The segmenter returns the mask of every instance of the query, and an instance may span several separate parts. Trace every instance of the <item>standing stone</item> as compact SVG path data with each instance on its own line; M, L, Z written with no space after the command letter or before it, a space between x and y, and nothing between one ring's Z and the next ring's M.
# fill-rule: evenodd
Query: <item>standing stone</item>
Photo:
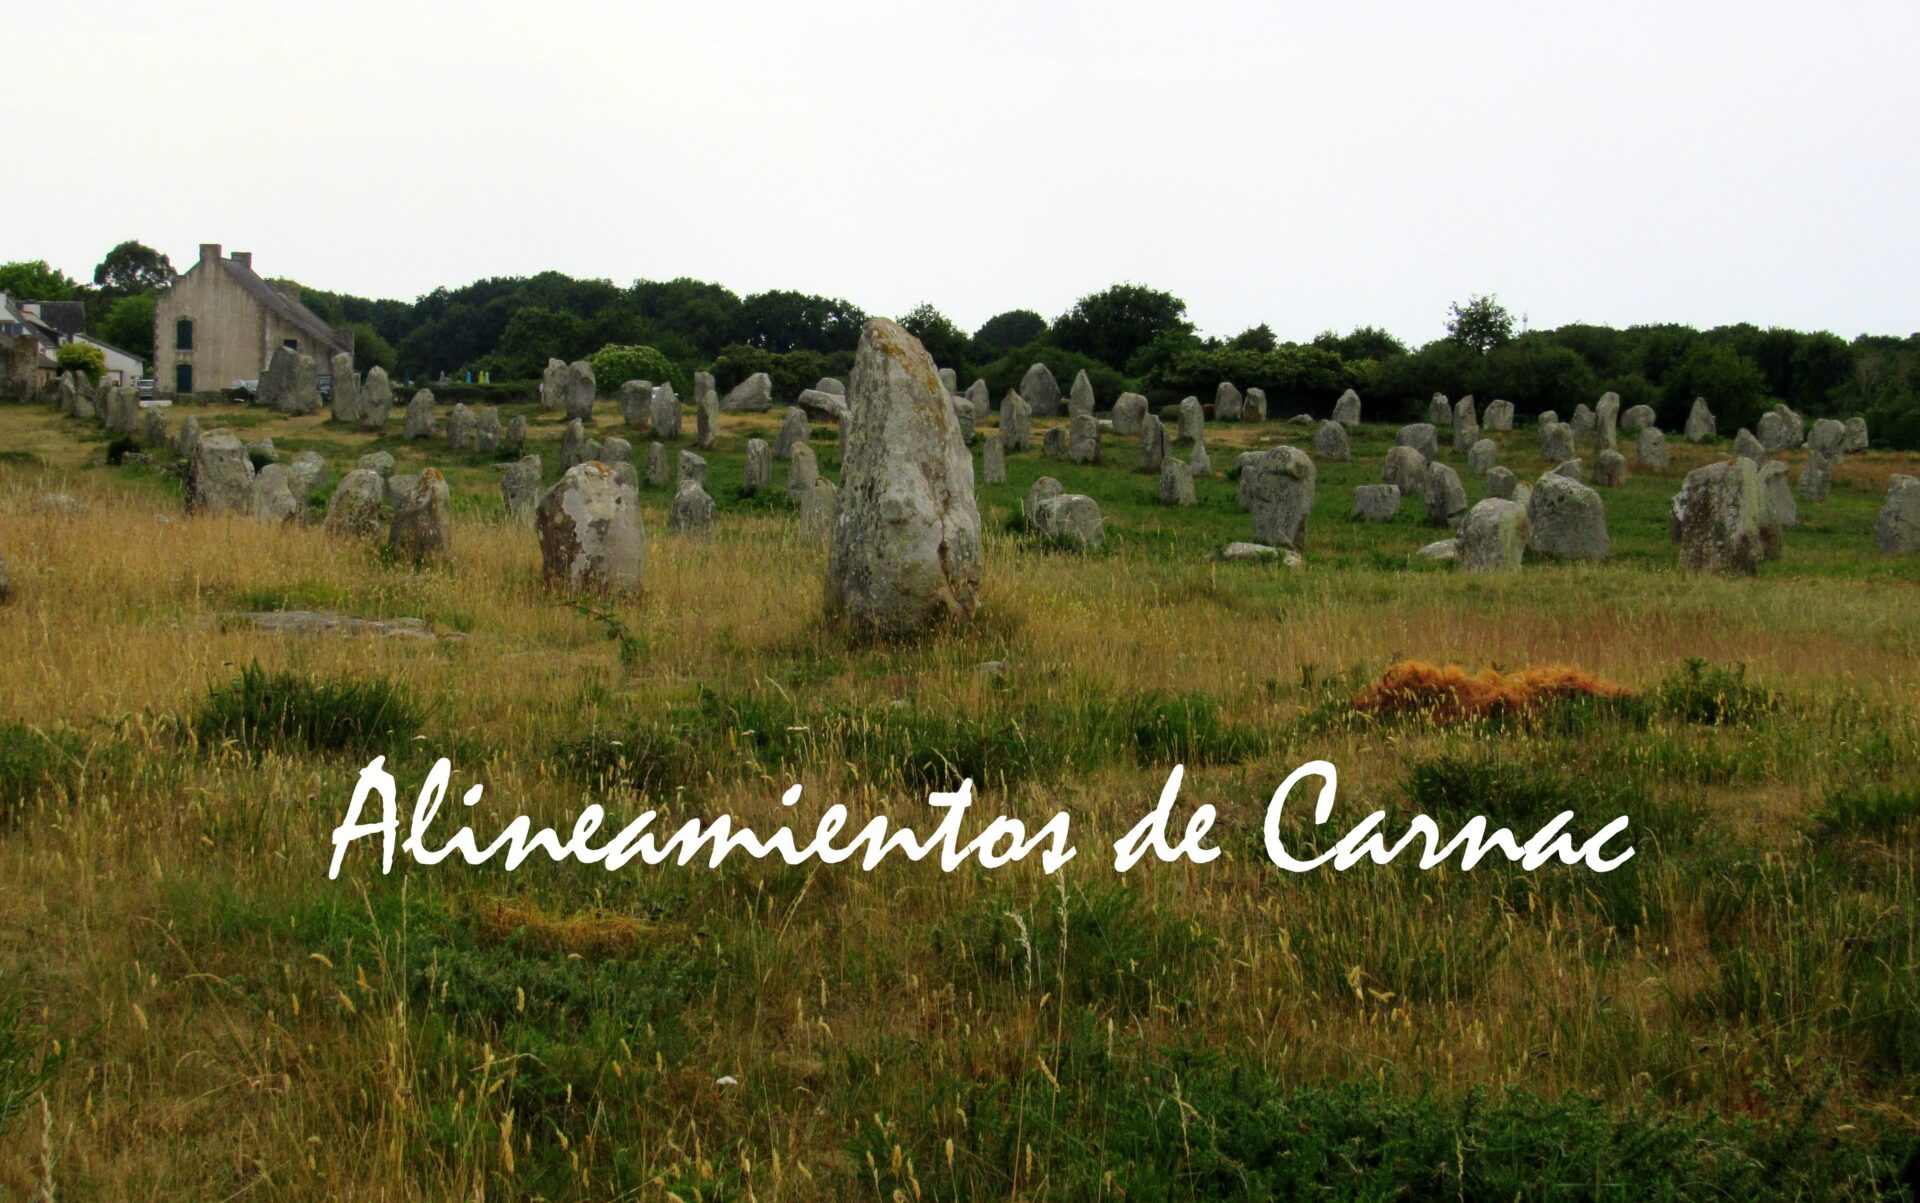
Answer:
M1786 449L1798 448L1804 444L1808 428L1803 418L1783 402L1776 403L1771 412L1779 415L1782 423Z
M1439 452L1436 425L1432 423L1416 423L1401 427L1396 433L1395 442L1397 446L1411 447L1418 451L1426 461L1431 462L1438 458Z
M1167 457L1161 467L1158 482L1159 502L1164 505L1186 507L1198 505L1190 466L1173 457Z
M1037 532L1050 543L1064 549L1084 552L1099 546L1103 540L1104 520L1097 503L1085 495L1064 493L1041 502L1035 509L1033 523Z
M1369 484L1356 487L1352 517L1368 521L1389 521L1397 517L1401 508L1401 490L1393 484Z
M1852 454L1868 451L1870 445L1868 428L1865 418L1857 415L1847 419L1844 425L1845 434L1842 447L1843 453Z
M1198 479L1212 476L1211 462L1204 435L1194 442L1189 458L1189 465L1192 475Z
M1497 465L1488 469L1485 474L1485 485L1489 496L1502 499L1515 499L1518 481L1516 475L1510 469Z
M1689 570L1752 576L1767 556L1761 524L1764 505L1755 468L1750 460L1738 458L1710 464L1689 472L1672 504L1671 535L1679 545L1680 566Z
M1042 445L1042 454L1049 458L1063 458L1067 453L1067 427L1056 426L1048 429L1043 436Z
M1557 422L1541 430L1540 454L1543 459L1558 462L1572 458L1576 453L1576 441L1573 427L1565 423Z
M588 422L592 420L594 403L597 393L597 383L591 365L584 361L575 361L567 365L564 401L564 411L566 416Z
M399 503L391 527L389 541L389 552L402 561L417 566L436 560L443 560L449 555L451 526L449 492L445 479L437 469L429 467L420 474L411 494Z
M977 377L964 392L964 397L973 405L976 415L985 416L991 409L990 389L985 379Z
M1789 428L1778 412L1770 411L1760 415L1755 430L1760 445L1765 453L1775 453L1788 448Z
M1334 462L1348 462L1351 458L1351 449L1346 427L1336 421L1330 420L1321 423L1313 438L1313 454L1319 459Z
M548 411L565 410L567 402L568 366L565 361L550 357L542 373L539 395L541 409Z
M1197 397L1188 396L1179 403L1178 432L1179 438L1190 441L1200 438L1204 433L1205 418L1202 406Z
M1801 472L1798 485L1800 495L1810 501L1826 501L1830 494L1833 465L1834 461L1816 451L1810 451Z
M1240 421L1243 398L1239 389L1229 382L1222 382L1217 385L1214 407L1214 418L1219 421Z
M115 433L129 435L136 433L139 423L139 409L137 393L131 386L102 385L102 392L105 398L103 415L107 429Z
M541 497L542 462L538 455L530 455L504 467L501 480L501 491L504 510L511 521L524 525L533 525Z
M717 517L717 505L701 484L693 481L683 481L677 487L669 510L669 531L692 537L703 537L710 534Z
M1091 417L1096 407L1095 393L1085 371L1080 369L1076 374L1071 386L1068 399L1068 416L1086 415Z
M187 416L174 442L174 449L182 459L191 460L199 443L200 430L197 416Z
M984 484L1000 484L1006 481L1006 470L1002 434L998 431L991 431L986 434L983 441L983 463L982 476Z
M1463 520L1459 540L1459 566L1464 572L1501 573L1519 571L1531 536L1531 523L1526 509L1510 500L1487 498L1474 505Z
M811 489L818 478L817 458L810 444L803 442L794 446L791 453L787 476L787 492L789 499L797 503L805 493ZM971 474L970 457L967 470Z
M1604 450L1617 450L1618 438L1618 422L1621 400L1618 394L1610 391L1602 395L1597 404L1595 412L1598 446Z
M1264 423L1268 413L1268 407L1266 395L1262 389L1255 387L1246 390L1240 412L1240 421L1247 423Z
M1424 496L1429 462L1416 447L1397 445L1388 451L1383 468L1383 481L1396 487L1403 496Z
M1734 441L1734 454L1739 457L1748 459L1758 468L1765 462L1766 449L1763 443L1744 427L1738 431Z
M1656 425L1657 417L1652 407L1644 404L1638 404L1625 410L1620 419L1620 429L1622 433L1636 435Z
M277 452L270 436L261 440L245 445L249 457L258 467L270 463L277 462L278 458Z
M316 451L304 450L296 454L289 468L289 488L297 502L303 505L310 496L326 489L329 478L324 458Z
M677 440L681 434L681 405L670 381L654 387L651 405L651 433L654 438L668 441Z
M785 412L773 448L774 458L782 460L789 459L795 446L807 442L810 434L809 420L805 411L795 407L789 407Z
M435 401L432 392L426 388L417 391L406 407L405 416L404 437L409 440L431 439L435 432Z
M419 481L419 476L415 474L392 473L385 478L386 492L386 500L389 505L398 506L411 497Z
M1010 390L1003 398L1000 409L999 422L1007 454L1029 451L1031 444L1031 407L1018 391Z
M1454 406L1453 421L1454 436L1453 441L1455 454L1466 453L1480 437L1480 429L1473 396L1469 395L1464 397Z
M1598 430L1598 421L1595 412L1582 402L1577 405L1569 422L1572 432L1577 444L1591 443L1596 437Z
M356 462L356 469L366 469L374 472L384 480L392 475L397 467L394 458L390 453L382 451L365 454Z
M292 416L302 416L320 413L322 407L322 398L319 390L317 364L313 357L303 353L294 358L294 364L284 412Z
M360 390L361 424L367 428L382 429L388 424L393 403L393 394L388 375L383 367L376 365L369 369Z
M1069 459L1076 463L1090 464L1099 462L1101 453L1100 433L1097 421L1090 411L1073 413L1070 422L1068 449Z
M527 423L524 415L515 415L508 422L500 442L499 451L504 454L518 456L524 451L527 433Z
M185 509L190 514L244 514L252 511L255 471L245 447L236 436L226 431L214 430L200 436L192 453L185 485Z
M1147 412L1148 400L1141 394L1129 392L1122 394L1116 399L1111 412L1112 432L1119 436L1138 435Z
M653 384L646 380L629 380L621 384L617 390L615 399L625 426L643 434L651 429Z
M1610 545L1605 519L1605 506L1599 494L1587 485L1564 476L1549 474L1540 478L1533 487L1527 505L1527 514L1531 524L1529 550L1536 554L1565 560L1596 560L1609 555Z
M1629 476L1626 458L1618 451L1612 448L1602 449L1596 459L1595 468L1595 483L1602 487L1619 487L1625 484Z
M839 503L838 489L831 480L818 479L800 499L799 533L810 542L823 542L829 539L838 513Z
M254 518L270 522L285 522L293 519L301 513L301 506L290 485L290 472L288 466L275 463L261 468L255 477L251 511Z
M378 534L386 484L379 474L368 469L356 468L345 475L329 500L324 527L331 533L360 538L370 538Z
M1430 399L1428 424L1437 428L1451 425L1453 420L1453 408L1445 394L1436 392Z
M610 468L598 462L574 466L540 500L534 518L541 548L543 578L550 587L568 591L625 594L636 592L643 582L646 550L637 492L618 481Z
M770 446L764 439L750 438L746 445L743 481L740 492L743 497L751 497L766 492L771 486L771 466L772 458Z
M1759 478L1763 503L1763 513L1771 514L1775 526L1786 527L1797 525L1797 504L1789 484L1789 470L1787 464L1778 460L1770 460L1759 468Z
M1022 502L1022 514L1030 525L1034 522L1036 513L1040 504L1049 499L1060 496L1064 493L1064 488L1058 480L1049 476L1043 476L1036 479L1029 489Z
M1920 555L1920 478L1902 474L1895 474L1890 477L1888 494L1876 521L1874 537L1877 550L1885 554Z
M464 403L456 403L450 413L447 429L447 445L451 451L465 451L474 449L475 427L473 415Z
M593 457L609 465L631 463L633 456L631 444L625 439L617 437L609 437L602 443L599 455Z
M1481 438L1470 446L1467 453L1467 463L1470 471L1483 475L1497 464L1498 447L1491 439Z
M837 378L823 377L814 385L814 390L843 398L847 395L844 383Z
M501 424L497 408L493 406L485 406L476 411L474 442L474 449L481 454L491 456L498 453L502 434Z
M974 497L971 462L924 348L902 326L878 317L866 323L857 349L849 396L851 417L843 462L841 511L834 529L828 566L827 609L861 632L892 638L922 636L939 621L973 615L982 567L980 520Z
M1304 551L1316 482L1316 469L1310 457L1293 447L1283 446L1261 453L1250 466L1252 479L1248 494L1256 542ZM1249 473L1243 472L1243 482Z
M1467 499L1464 487L1456 471L1447 464L1437 462L1429 465L1424 498L1428 522L1444 525L1455 525L1467 508Z
M344 352L332 355L330 363L331 381L330 405L332 421L357 424L363 419L359 378L354 369L352 354Z
M1669 463L1669 455L1666 437L1657 427L1647 426L1639 429L1636 440L1636 454L1642 470L1652 472L1665 472Z
M765 412L773 406L773 392L771 377L765 371L753 374L730 390L720 402L718 408L725 412Z
M1140 434L1141 465L1144 470L1158 473L1169 456L1169 438L1164 424L1157 415L1149 413L1143 416Z
M586 460L586 439L583 425L577 417L568 420L563 428L560 444L560 465L563 473Z
M1025 372L1018 391L1034 417L1053 417L1059 414L1060 391L1057 381L1044 363L1035 363Z
M837 422L846 416L846 403L843 395L831 394L815 389L804 389L796 396L794 404L809 414L809 418Z
M957 372L951 368L938 368L937 374L943 389L949 395L954 394L958 388Z
M1540 413L1537 417L1537 430L1543 434L1554 425L1559 423L1557 412L1552 410L1547 410Z
M677 483L684 483L690 480L704 487L707 480L707 461L691 449L682 449L677 456Z
M649 457L647 475L647 482L650 487L664 487L673 481L673 466L665 445L659 442L649 443Z
M255 401L258 405L280 412L287 412L298 352L284 345L274 348L257 383Z
M695 446L702 450L710 450L715 446L718 430L719 398L713 386L711 373L700 372L695 374L694 408L695 420Z
M1697 397L1693 403L1684 427L1684 436L1690 444L1701 444L1712 441L1717 435L1717 422L1704 398Z
M1333 410L1332 419L1351 431L1359 426L1361 419L1361 400L1355 390L1348 388L1338 397Z
M1846 427L1840 422L1830 418L1821 418L1814 422L1808 432L1806 444L1810 451L1832 458L1843 453L1846 439Z
M1585 481L1584 462L1578 458L1574 458L1557 465L1550 474L1567 478L1576 481Z
M1489 432L1511 432L1514 427L1514 405L1508 400L1496 399L1489 403L1483 415L1483 426Z

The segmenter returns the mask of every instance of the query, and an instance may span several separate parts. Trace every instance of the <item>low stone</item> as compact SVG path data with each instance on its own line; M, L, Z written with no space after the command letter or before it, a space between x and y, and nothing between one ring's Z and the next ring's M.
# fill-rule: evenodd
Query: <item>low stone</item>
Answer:
M1847 419L1844 424L1845 433L1842 448L1845 453L1852 454L1868 451L1870 444L1868 427L1864 417L1854 416Z
M765 412L773 407L773 394L771 378L766 372L753 373L731 390L719 401L719 409L723 412Z
M1397 518L1401 510L1402 494L1399 488L1392 484L1367 484L1356 487L1352 517L1367 521L1389 521Z
M1090 496L1064 493L1041 502L1035 510L1033 522L1038 533L1051 544L1071 550L1086 551L1098 547L1103 540L1104 522L1098 505Z
M1486 472L1484 481L1487 492L1490 497L1510 500L1515 499L1518 479L1515 473L1509 469L1501 466L1495 466Z
M1483 476L1497 464L1498 446L1490 439L1482 438L1473 443L1467 452L1467 463L1469 470Z
M599 456L593 457L610 466L622 463L631 463L633 458L632 444L627 440L619 437L609 437L601 443Z
M1754 463L1757 468L1765 462L1766 449L1763 443L1751 432L1745 428L1741 428L1734 439L1734 455L1747 459Z
M1049 499L1063 495L1065 489L1058 480L1049 476L1041 476L1034 481L1022 502L1022 513L1030 526L1034 523L1037 510L1040 504Z
M1610 488L1619 487L1625 484L1629 476L1626 458L1618 451L1610 447L1601 451L1596 458L1594 478L1597 485Z
M1435 562L1457 562L1460 554L1460 540L1456 537L1430 543L1423 546L1413 553L1413 559Z
M717 517L717 506L713 498L697 482L685 481L677 487L669 510L669 530L686 536L703 537L710 534Z
M430 439L435 435L435 403L433 393L427 389L417 391L406 407L405 415L404 436L408 440Z
M1304 567L1304 559L1299 553L1291 549L1252 542L1232 542L1220 551L1219 559L1229 562L1274 562L1290 569L1298 569Z
M378 473L366 468L357 468L345 474L330 499L325 520L325 528L332 533L359 538L371 538L379 533L385 494L385 480Z
M1509 401L1501 399L1495 399L1488 404L1482 416L1484 428L1489 432L1510 432L1514 429L1515 413L1513 404Z
M1382 477L1384 483L1396 486L1402 496L1415 496L1424 497L1428 465L1428 460L1417 447L1400 444L1389 449L1384 461Z
M1808 432L1806 443L1809 450L1830 458L1840 455L1844 452L1846 437L1846 427L1839 421L1829 418L1820 418L1813 423Z
M1113 432L1117 435L1138 435L1147 415L1148 405L1147 398L1140 394L1131 392L1121 394L1115 401L1111 416Z
M1558 462L1572 458L1577 454L1576 441L1574 430L1570 425L1556 422L1540 431L1540 454L1543 459Z
M1463 572L1500 573L1519 571L1531 536L1531 523L1526 509L1510 500L1487 498L1475 504L1462 522L1459 540L1459 563Z
M254 518L270 522L286 522L294 519L302 513L302 507L290 487L288 466L275 463L261 468L255 477L251 511Z
M289 467L289 487L296 500L304 505L307 498L325 491L330 480L324 458L314 450L303 450L295 455Z
M1644 404L1637 404L1624 411L1620 418L1619 427L1623 434L1636 435L1647 429L1654 427L1657 423L1657 416L1652 407Z
M246 444L247 455L257 468L278 461L278 453L270 436Z
M636 432L645 433L651 429L653 384L649 381L636 379L623 382L616 391L615 400L625 425Z
M1395 433L1395 446L1411 447L1418 451L1426 461L1430 463L1438 458L1439 452L1436 424L1428 422L1411 424L1402 427Z
M456 403L451 410L446 430L447 445L450 451L469 451L474 449L475 433L475 424L473 414L464 403Z
M795 401L796 406L806 412L809 416L836 422L848 411L844 396L813 389L807 389L800 392Z
M1566 478L1571 480L1585 482L1585 471L1584 462L1578 458L1574 458L1557 465L1549 474Z
M1320 424L1313 438L1313 453L1316 458L1331 462L1348 462L1351 458L1351 447L1346 428L1337 421L1328 420Z
M397 506L412 495L418 484L419 478L418 474L405 474L395 473L385 478L387 505Z
M1042 440L1042 454L1049 458L1062 458L1066 456L1068 447L1068 432L1066 427L1056 426L1046 430Z

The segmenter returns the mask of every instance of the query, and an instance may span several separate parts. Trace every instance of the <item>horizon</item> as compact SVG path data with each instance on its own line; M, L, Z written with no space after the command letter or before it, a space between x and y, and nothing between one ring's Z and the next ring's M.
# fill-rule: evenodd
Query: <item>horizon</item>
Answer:
M323 291L411 302L437 288L551 270L620 284L692 276L746 295L775 288L836 297L889 317L929 301L968 331L1014 307L1055 318L1080 297L1117 282L1138 282L1182 296L1199 331L1222 339L1264 322L1285 342L1371 324L1415 346L1442 336L1449 303L1493 293L1530 327L1737 324L1906 337L1920 327L1920 235L1910 217L1920 189L1920 89L1900 48L1920 40L1920 9L1880 1L1809 19L1718 3L1611 10L1603 24L1507 7L1452 14L1387 3L1335 14L1220 2L1174 16L1124 9L1085 22L1071 6L892 10L849 4L836 17L746 2L693 12L587 4L535 14L497 7L443 25L428 6L349 4L337 11L354 69L287 36L274 15L196 3L166 13L113 2L76 14L31 9L18 17L24 39L85 37L100 62L192 61L217 43L218 67L189 73L167 127L191 175L174 184L172 160L141 156L137 184L29 194L0 259L43 258L83 282L109 247L134 237L187 267L199 242L255 251L262 272ZM38 150L44 179L96 180L114 151L66 136ZM84 88L65 102L73 129L110 129L127 118L114 89ZM20 83L27 95L74 92L62 56L29 56ZM291 137L301 151L280 164L274 150Z

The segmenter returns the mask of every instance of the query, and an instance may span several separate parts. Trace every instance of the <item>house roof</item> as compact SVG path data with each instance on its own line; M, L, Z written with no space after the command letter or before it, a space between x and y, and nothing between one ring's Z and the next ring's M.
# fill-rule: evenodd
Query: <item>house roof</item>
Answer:
M340 351L348 349L340 337L319 316L297 299L288 296L262 278L248 266L225 257L218 260L220 266L264 306L273 310L317 341Z
M37 308L40 322L63 337L81 334L86 331L86 318L85 303L77 301L39 301L31 303Z
M87 343L115 353L138 363L145 364L143 357L125 349L106 342L98 337L86 334L79 334L76 338Z

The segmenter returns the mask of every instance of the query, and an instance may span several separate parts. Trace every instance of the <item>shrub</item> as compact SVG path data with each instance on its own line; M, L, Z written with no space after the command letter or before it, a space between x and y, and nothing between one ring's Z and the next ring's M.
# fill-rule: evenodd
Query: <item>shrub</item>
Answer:
M71 782L77 762L77 741L70 737L49 735L18 722L0 725L0 824L13 819L37 797Z
M1815 824L1825 833L1885 836L1920 823L1920 786L1897 787L1882 785L1845 788L1832 794L1812 815Z
M26 1001L9 993L0 996L0 1132L4 1131L8 1123L26 1109L51 1082L62 1057L38 1052L25 1027Z
M1377 715L1415 715L1440 724L1531 712L1552 700L1584 697L1619 699L1632 698L1632 691L1571 666L1546 666L1505 674L1491 667L1471 676L1457 665L1440 666L1418 661L1403 661L1390 666L1378 682L1353 698L1352 707L1359 712Z
M100 348L84 343L70 342L59 347L56 353L56 363L60 370L85 372L97 381L105 372L105 355Z
M636 379L655 384L667 382L672 374L672 366L660 351L650 346L608 344L589 357L598 390L602 395L611 395L623 384Z
M277 748L321 752L378 750L382 745L410 741L424 723L425 711L404 688L380 679L314 678L288 672L270 672L255 664L244 668L237 679L212 689L201 704L191 724L195 737L205 747L230 742L252 753Z
M1772 692L1746 682L1744 665L1729 669L1711 665L1699 658L1691 658L1662 682L1655 694L1655 705L1662 714L1678 721L1699 725L1722 726L1742 725L1773 711L1778 705Z

